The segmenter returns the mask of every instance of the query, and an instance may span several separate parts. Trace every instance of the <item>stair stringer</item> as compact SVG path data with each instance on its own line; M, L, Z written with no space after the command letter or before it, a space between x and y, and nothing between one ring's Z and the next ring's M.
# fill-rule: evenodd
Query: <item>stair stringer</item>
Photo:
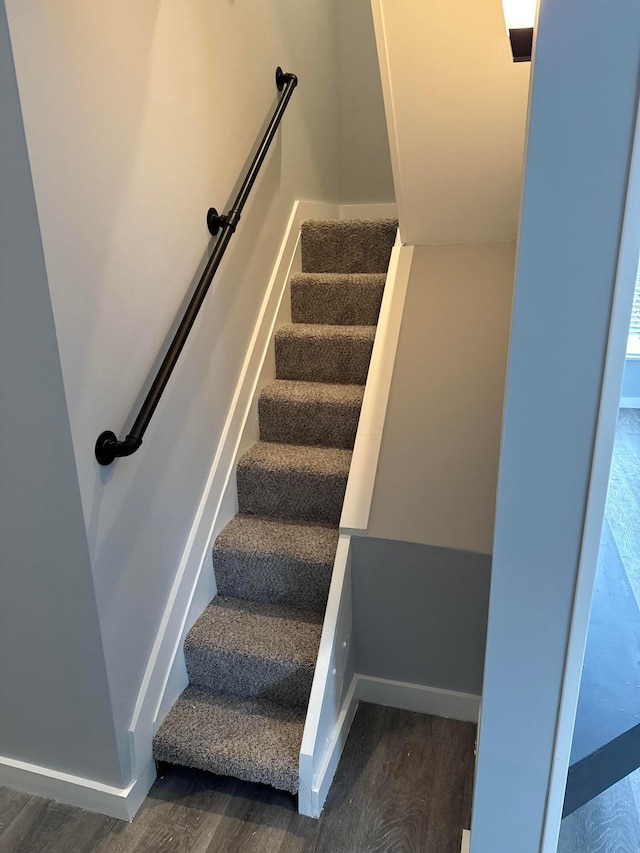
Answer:
M129 738L133 779L149 778L148 767L153 766L152 749L153 737L168 712L187 685L183 646L186 635L216 593L212 559L213 542L222 529L239 512L235 473L238 460L244 451L258 439L257 402L261 389L275 378L274 333L278 326L291 319L288 295L290 278L300 267L300 227L305 218L340 219L340 206L326 203L297 201L293 207L263 300L225 424L156 636L138 695L129 729Z
M258 440L258 399L262 389L275 379L274 333L279 326L290 321L289 283L292 275L300 270L300 224L307 219L389 218L395 216L395 206L387 204L344 205L317 202L297 201L293 207L256 322L243 367L238 380L229 412L156 636L141 685L129 729L132 774L133 782L144 779L145 793L153 782L152 740L162 721L188 683L182 645L186 635L216 593L212 561L212 544L223 528L239 510L235 474L239 459L247 448Z
M317 819L320 815L359 702L359 679L355 669L355 657L352 639L351 565L350 552L352 535L366 535L379 454L414 247L403 247L398 236L391 255L358 427L340 523L340 534L300 753L299 772L299 812Z

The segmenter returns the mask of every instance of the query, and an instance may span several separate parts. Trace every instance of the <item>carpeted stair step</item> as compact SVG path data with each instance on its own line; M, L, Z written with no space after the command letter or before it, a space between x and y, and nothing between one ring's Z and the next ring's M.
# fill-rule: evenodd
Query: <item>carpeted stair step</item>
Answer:
M353 448L364 391L363 386L286 380L276 380L262 390L258 401L260 437L263 441L348 448Z
M212 689L219 693L247 697L258 697L293 706L302 706L308 703L322 627L322 615L266 603L216 596L188 633L184 646L189 683Z
M365 384L376 330L376 326L349 326L302 324L293 323L282 326L275 335L276 378L328 383Z
M386 272L389 262L391 251L396 238L397 219L363 220L325 221L309 220L301 224L302 272L330 272L365 273Z
M291 278L291 301L292 319L294 323L344 325L375 325L378 319L386 277L386 273L300 273Z
M235 517L222 531L217 538L213 550L213 565L219 595L291 606L324 614L338 539L338 529L334 526L241 515Z
M325 522L338 525L345 492L352 451L344 449L293 445L267 442L258 442L248 449L239 461L237 471L237 484L240 513L278 518Z
M189 684L165 719L154 738L153 751L155 760L200 769L249 781L267 784L295 794L298 789L298 763L305 718L304 709L279 706L262 699L221 696L205 688Z

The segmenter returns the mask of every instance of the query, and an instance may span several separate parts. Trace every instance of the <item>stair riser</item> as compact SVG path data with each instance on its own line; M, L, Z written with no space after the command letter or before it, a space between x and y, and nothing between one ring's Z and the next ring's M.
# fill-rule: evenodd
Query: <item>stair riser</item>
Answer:
M275 344L276 368L276 378L319 382L353 384L365 384L374 341L367 339L358 340L348 339L299 338L276 335Z
M220 595L280 605L290 606L323 614L326 606L332 570L331 564L322 566L285 559L281 556L267 555L252 555L240 552L227 551L215 548L213 556L213 562L217 588Z
M385 272L388 266L391 252L395 239L396 225L385 221L375 221L360 227L353 222L326 222L304 223L302 227L302 268L303 272L372 273Z
M370 284L319 283L294 280L291 285L291 297L292 319L293 323L343 325L377 325L384 285Z
M237 472L237 482L240 513L290 519L327 522L338 525L348 477L341 475L319 475L303 473L296 471L274 471L239 465Z
M249 782L269 785L281 790L287 791L294 795L298 793L298 767L274 769L268 765L263 767L259 764L252 768L228 755L218 756L213 753L203 760L202 753L190 748L188 744L181 745L167 744L155 739L153 749L154 761L202 770L220 776L229 776Z
M259 403L259 415L260 437L263 441L333 447L352 449L354 445L361 406L349 406L337 404L266 399L260 398Z
M246 656L232 651L190 647L185 644L185 655L189 683L214 690L219 693L241 697L258 697L294 707L303 707L308 701L313 679L314 666L309 664L305 665L269 660Z

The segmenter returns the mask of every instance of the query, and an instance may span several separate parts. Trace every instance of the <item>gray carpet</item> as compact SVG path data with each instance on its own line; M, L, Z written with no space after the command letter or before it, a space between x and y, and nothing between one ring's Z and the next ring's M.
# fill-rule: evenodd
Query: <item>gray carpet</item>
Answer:
M189 632L184 645L189 684L160 727L154 739L155 759L267 784L295 793L298 788L298 757L337 543L339 522L388 263L398 224L394 220L325 222L311 221L302 224L302 272L291 279L292 323L280 328L275 336L276 380L262 390L258 403L260 438L239 460L237 471L239 514L223 529L213 548L213 562L218 594Z
M377 323L385 281L385 274L331 273L300 273L291 279L291 301L292 319L294 323L369 326Z
M376 326L343 326L319 324L289 324L281 327L275 334L276 374L278 379L298 380L331 383L365 384L375 335Z
M302 381L277 380L262 390L259 400L260 440L293 444L318 445L342 448L353 448L363 395L363 386L350 384L338 384Z

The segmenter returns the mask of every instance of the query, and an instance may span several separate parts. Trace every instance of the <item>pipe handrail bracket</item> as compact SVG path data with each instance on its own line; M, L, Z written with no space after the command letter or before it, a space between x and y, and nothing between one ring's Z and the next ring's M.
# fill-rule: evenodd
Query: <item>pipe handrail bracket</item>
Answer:
M100 434L95 444L95 457L102 466L110 465L116 458L128 456L136 452L142 443L142 439L173 370L228 245L241 217L241 213L298 81L296 75L284 72L278 66L275 77L277 89L282 93L262 140L244 179L238 194L229 212L220 215L214 207L207 212L207 226L212 236L218 236L215 246L168 350L131 429L123 441L119 441L113 431L105 431Z

